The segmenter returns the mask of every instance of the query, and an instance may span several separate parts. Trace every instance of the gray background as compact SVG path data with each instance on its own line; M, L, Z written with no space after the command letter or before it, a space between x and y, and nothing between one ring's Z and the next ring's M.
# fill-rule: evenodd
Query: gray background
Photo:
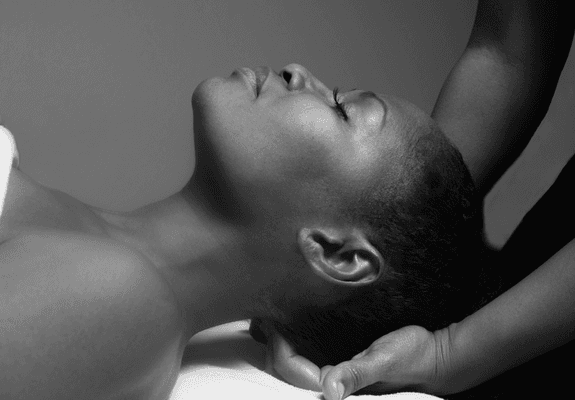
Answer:
M238 66L270 65L276 71L293 61L305 66L329 87L340 86L344 91L356 87L404 97L430 113L443 81L463 50L473 23L477 0L327 1L255 1L100 0L20 1L0 0L0 116L16 138L21 157L21 169L40 183L66 192L87 203L112 210L130 210L177 192L193 174L194 154L190 98L197 83L211 76L227 76ZM551 183L575 148L574 92L575 88L575 56L572 50L549 113L526 151L487 198L486 215L489 235L495 244L501 244Z

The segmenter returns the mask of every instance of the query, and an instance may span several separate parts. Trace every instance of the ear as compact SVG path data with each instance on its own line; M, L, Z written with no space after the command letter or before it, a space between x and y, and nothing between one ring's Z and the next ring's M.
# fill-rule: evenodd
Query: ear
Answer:
M368 240L363 232L359 230L352 230L341 228L302 228L298 234L298 244L305 259L314 272L322 278L332 282L349 286L358 286L370 284L378 280L384 270L384 260L380 253Z

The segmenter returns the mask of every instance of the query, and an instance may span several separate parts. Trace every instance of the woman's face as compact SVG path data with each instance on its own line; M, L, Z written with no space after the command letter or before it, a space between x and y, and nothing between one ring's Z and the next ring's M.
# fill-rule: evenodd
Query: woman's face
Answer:
M338 100L343 108L336 107L333 90L327 87L302 66L290 64L277 73L266 67L252 69L242 68L235 71L227 78L213 78L202 82L193 93L194 127L197 165L196 169L212 193L228 198L253 210L258 207L267 211L309 210L317 197L330 193L339 197L355 193L381 174L391 174L399 161L402 133L413 130L416 125L429 122L429 117L412 105L399 99L360 90L339 93Z

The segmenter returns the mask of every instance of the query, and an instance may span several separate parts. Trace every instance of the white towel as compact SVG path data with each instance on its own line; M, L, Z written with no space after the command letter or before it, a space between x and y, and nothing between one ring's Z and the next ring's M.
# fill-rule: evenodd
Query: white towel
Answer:
M15 141L10 131L0 124L0 218L1 218L8 185L9 177L12 167L18 168L19 163L19 153L18 153Z
M249 321L239 321L214 327L199 333L192 338L186 348L180 373L175 387L169 400L214 399L229 398L257 400L280 399L298 400L323 399L321 393L297 388L277 379L265 372L265 346L256 342L249 334ZM438 399L437 397L418 393L400 393L389 395L375 396L371 395L349 396L349 399L416 400L425 400Z

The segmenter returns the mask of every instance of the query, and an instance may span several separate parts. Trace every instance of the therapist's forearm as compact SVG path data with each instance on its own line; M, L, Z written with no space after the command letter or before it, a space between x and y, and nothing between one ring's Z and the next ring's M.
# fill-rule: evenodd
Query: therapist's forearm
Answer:
M475 22L466 48L443 84L432 115L444 132L460 150L480 193L485 196L492 187L522 152L543 119L552 100L555 89L571 47L575 27L567 3L538 0L479 0Z
M475 386L505 371L566 343L575 337L575 241L574 239L544 264L512 288L464 320L449 327L450 350L447 363L449 374L449 392L458 392Z

